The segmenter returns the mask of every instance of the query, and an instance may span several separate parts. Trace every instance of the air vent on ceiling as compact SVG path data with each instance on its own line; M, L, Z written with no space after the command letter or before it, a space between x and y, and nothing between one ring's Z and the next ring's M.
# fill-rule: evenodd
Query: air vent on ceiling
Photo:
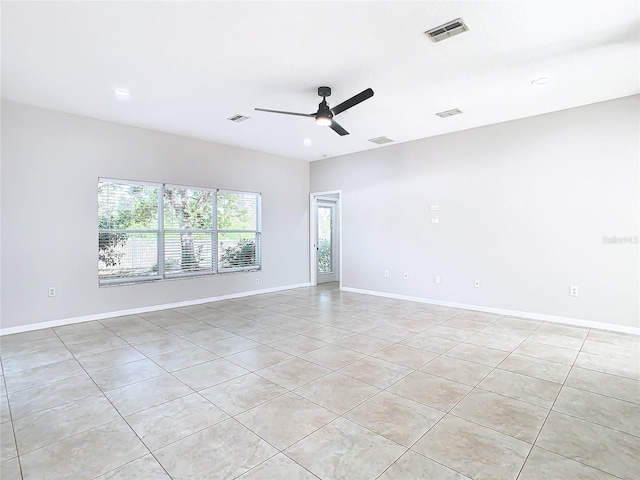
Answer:
M393 142L395 140L389 139L389 138L385 136L380 136L382 137L378 137L367 140L373 143L380 144L384 144Z
M463 113L462 111L457 108L437 113L435 114L438 116L442 118L448 117L450 116L457 115Z
M238 123L242 122L249 119L250 117L245 116L238 114L232 116L227 118L229 120Z
M461 18L459 18L429 30L424 33L433 41L438 42L447 39L451 37L462 33L469 30L469 28L464 22Z

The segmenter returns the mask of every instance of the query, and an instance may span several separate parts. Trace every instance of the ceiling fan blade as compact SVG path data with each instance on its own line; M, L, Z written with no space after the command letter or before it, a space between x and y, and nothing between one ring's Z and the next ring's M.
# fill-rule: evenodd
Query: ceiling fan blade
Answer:
M332 129L337 133L342 136L347 135L349 135L349 132L348 132L341 126L336 122L333 119L330 128Z
M261 111L265 112L282 114L299 116L308 117L313 117L316 115L312 114L308 114L293 112L274 110L258 108L255 108L256 111Z
M374 94L373 89L369 88L343 102L330 110L335 115L336 115L356 105L373 96Z

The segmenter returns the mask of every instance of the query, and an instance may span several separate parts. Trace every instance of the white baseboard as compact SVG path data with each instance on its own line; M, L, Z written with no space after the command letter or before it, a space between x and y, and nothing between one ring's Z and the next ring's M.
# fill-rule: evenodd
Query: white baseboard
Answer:
M6 328L0 328L0 336L72 324L142 313L188 306L250 296L255 295L269 293L298 288L311 286L309 282L265 289L248 291L206 298L163 304L142 307L124 310L107 312L78 317L74 317Z
M416 297L354 288L341 286L340 290L348 292L363 294L410 301L477 311L532 319L550 322L611 331L630 334L640 335L640 328L614 324L598 322L568 317L496 308L442 301L421 297Z
M272 288L242 292L231 294L185 301L148 306L124 310L107 312L85 316L68 318L0 329L0 336L90 321L99 320L121 316L195 305L280 291L312 286L309 282ZM640 335L640 328L592 321L574 318L496 308L442 301L420 297L416 297L340 286L340 290L349 292L410 301L491 313L525 318L597 329Z

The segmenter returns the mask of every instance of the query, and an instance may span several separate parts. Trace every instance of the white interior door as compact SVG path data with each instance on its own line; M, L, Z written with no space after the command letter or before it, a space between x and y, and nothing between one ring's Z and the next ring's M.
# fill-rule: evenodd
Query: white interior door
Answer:
M338 228L336 210L336 201L318 200L316 208L316 249L317 253L316 258L316 267L317 283L336 282L339 278L339 244L337 236L337 232Z

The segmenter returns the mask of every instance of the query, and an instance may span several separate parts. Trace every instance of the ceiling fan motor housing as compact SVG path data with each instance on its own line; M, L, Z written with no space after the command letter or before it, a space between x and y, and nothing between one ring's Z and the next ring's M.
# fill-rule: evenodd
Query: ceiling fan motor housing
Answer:
M319 105L318 110L315 115L317 121L319 117L327 118L331 120L333 117L333 113L332 113L328 104L326 101L326 97L331 95L331 88L327 86L322 86L318 88L318 95L324 98Z
M318 112L317 110L316 115L325 116L331 118L333 117L333 113L331 112L330 108L325 99L323 99L323 100L319 105Z

